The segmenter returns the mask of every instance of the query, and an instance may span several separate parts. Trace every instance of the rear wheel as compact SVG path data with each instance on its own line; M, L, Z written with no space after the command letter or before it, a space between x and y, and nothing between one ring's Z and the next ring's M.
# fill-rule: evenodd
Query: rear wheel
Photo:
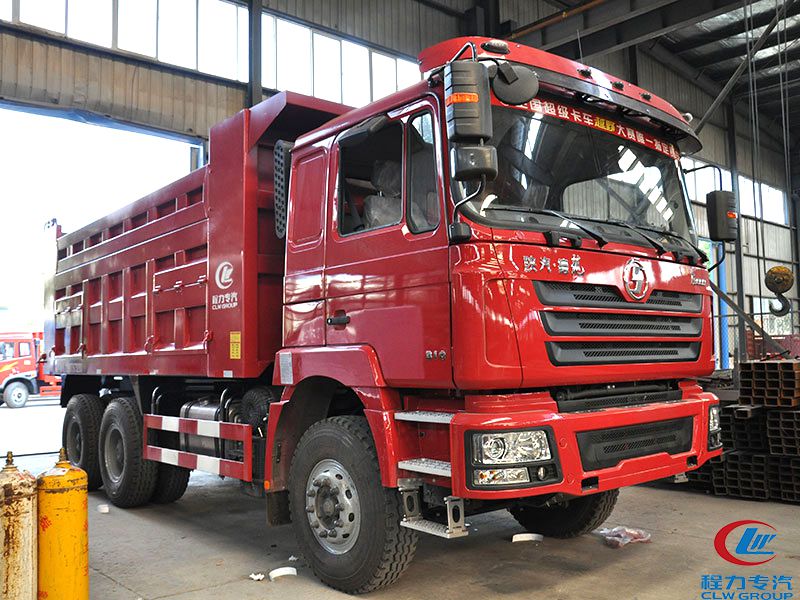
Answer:
M156 485L157 463L143 459L143 419L139 410L132 398L119 398L110 402L103 415L99 436L99 456L100 470L104 487L109 500L116 506L126 508L138 506L146 503L152 496Z
M370 592L393 583L405 570L413 558L417 541L416 532L400 526L402 511L398 491L382 487L377 455L369 427L364 417L342 416L327 419L312 425L299 442L291 464L289 486L290 506L294 530L308 561L317 577L331 587L353 594Z
M172 503L180 499L184 494L188 486L191 470L176 466L163 463L158 463L157 468L157 475L155 488L151 498L151 502L162 504Z
M98 444L100 428L104 410L104 404L98 396L90 394L78 394L71 398L66 408L62 432L62 446L66 449L69 461L87 473L89 490L95 490L102 486L102 479L100 471L99 451Z
M23 408L29 397L29 390L26 384L18 381L17 382L13 382L6 386L3 394L3 398L6 404L11 408Z
M529 532L538 533L548 537L563 538L571 538L585 534L595 529L605 522L612 512L620 491L615 489L569 500L566 504L547 507L538 507L521 504L509 510L515 519Z

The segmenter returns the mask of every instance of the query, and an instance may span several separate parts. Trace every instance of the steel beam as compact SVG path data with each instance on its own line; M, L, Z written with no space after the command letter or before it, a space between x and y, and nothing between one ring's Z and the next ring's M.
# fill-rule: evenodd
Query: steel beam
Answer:
M800 67L792 69L788 69L783 72L783 76L779 73L764 76L756 78L757 88L758 94L763 90L778 88L783 82L790 81L800 78ZM749 83L745 81L740 83L735 86L732 93L736 96L745 96L750 95L749 87Z
M509 37L515 41L540 48L573 59L578 59L601 55L652 39L711 17L724 13L741 4L741 0L605 0L593 0L575 8L553 16L515 31Z
M246 106L251 107L263 100L262 74L262 30L261 26L262 18L262 0L248 0L249 24L249 79L247 87Z
M669 50L676 54L681 54L704 46L711 45L717 46L718 42L739 35L744 34L748 28L748 22L744 18L731 24L717 29L710 32L698 32L698 35L694 35L690 36L685 39L673 44L669 44ZM771 9L753 16L751 21L753 29L761 28L769 24L773 17L774 13ZM788 18L800 14L800 5L795 5L786 13ZM746 52L741 52L741 56Z
M757 58L752 61L752 70L756 75L761 71L783 65L785 67L787 63L800 60L800 46L793 46L789 51L777 53L763 58ZM721 67L723 68L708 71L713 80L724 80L731 76L735 69L728 67ZM797 29L797 35L800 36L800 26Z
M745 300L743 266L742 237L742 220L739 184L738 179L736 121L736 116L733 104L728 103L726 116L727 124L728 164L731 173L732 189L736 199L737 215L737 226L739 233L735 242L735 250L734 255L736 283L736 303L741 311L745 311ZM744 320L740 317L738 321L738 345L740 361L747 356L746 345L746 332Z
M720 92L699 122L695 129L699 133L719 106L724 102L734 87L739 78L758 51L763 47L771 33L777 25L784 17L786 11L798 1L796 0L786 0L786 3L781 6L776 12L773 19L767 26L757 41L750 48L747 55Z
M714 51L693 56L689 60L698 68L703 68L712 66L722 62L742 57L747 54L747 43L743 43L732 46L726 46ZM764 48L771 48L779 44L800 38L800 23L783 31L775 32L769 35L764 45Z

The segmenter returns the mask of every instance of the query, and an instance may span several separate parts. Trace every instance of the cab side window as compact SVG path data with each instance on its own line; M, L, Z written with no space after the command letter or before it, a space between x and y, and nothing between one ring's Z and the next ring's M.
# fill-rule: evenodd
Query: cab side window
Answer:
M339 191L339 233L345 235L377 229L399 223L402 218L402 176L403 126L396 122L387 125L361 142L340 148Z
M0 342L0 359L7 360L15 358L15 344L12 342Z
M440 221L440 207L438 199L433 126L433 120L429 111L412 117L407 128L408 141L407 146L408 200L407 219L410 230L415 233L420 233L436 229Z
M19 342L19 357L31 357L31 347L29 342Z

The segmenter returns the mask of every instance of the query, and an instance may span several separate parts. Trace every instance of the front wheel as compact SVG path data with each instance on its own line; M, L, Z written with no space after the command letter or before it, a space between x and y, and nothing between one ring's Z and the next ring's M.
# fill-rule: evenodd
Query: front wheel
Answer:
M21 382L14 382L5 387L3 394L3 398L6 404L11 408L20 408L24 407L29 397L29 390L26 384Z
M368 424L363 417L341 416L327 419L312 425L299 441L290 467L289 492L292 521L296 536L312 569L318 578L331 587L352 594L368 593L391 584L401 575L410 563L416 550L417 536L414 531L401 527L402 510L398 490L383 487L375 447Z
M548 537L563 538L572 538L591 532L605 522L611 514L618 498L619 490L615 489L586 496L570 499L564 504L560 504L548 507L539 507L522 504L510 509L511 514L527 531L541 534Z

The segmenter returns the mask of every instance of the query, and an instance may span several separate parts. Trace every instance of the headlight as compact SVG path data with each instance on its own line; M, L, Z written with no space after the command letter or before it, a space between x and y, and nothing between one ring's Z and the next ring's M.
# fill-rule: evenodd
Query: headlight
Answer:
M527 431L496 433L479 433L473 435L474 463L479 464L489 465L498 464L521 464L552 459L546 432L542 430Z
M712 405L709 410L709 432L713 432L721 430L720 417L720 405Z
M720 416L720 405L712 405L709 409L709 414L708 427L709 431L708 438L708 450L715 450L723 446Z

